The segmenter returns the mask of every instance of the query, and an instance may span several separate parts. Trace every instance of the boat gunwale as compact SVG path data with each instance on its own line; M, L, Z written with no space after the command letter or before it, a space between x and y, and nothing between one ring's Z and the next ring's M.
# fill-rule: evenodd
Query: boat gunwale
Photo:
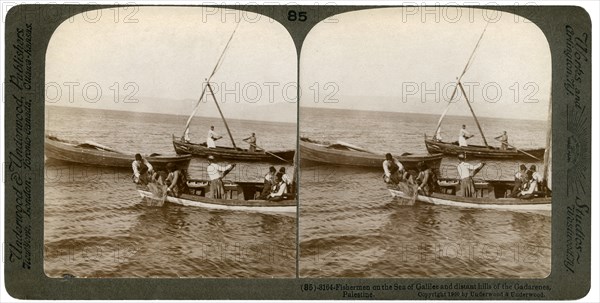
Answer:
M167 202L179 205L185 205L184 203L188 203L191 206L209 209L220 209L236 211L270 212L281 213L293 213L297 212L297 206L298 208L297 200L289 200L277 201L279 202L264 200L250 200L228 199L216 199L194 195L189 194L185 194L185 196L179 197L167 196ZM236 204L218 203L219 201L252 202L268 202L273 204L266 205ZM156 199L151 191L140 189L136 189L142 198ZM293 201L293 204L290 203L286 204L274 204L277 203L287 202L289 201ZM169 201L169 199L181 200L183 203L177 201L178 202ZM197 198L195 199L185 199L189 197ZM203 206L202 204L206 205L208 206Z
M314 151L326 153L330 155L340 155L340 153L344 156L348 156L367 159L378 160L383 161L385 157L385 154L379 154L371 153L363 151L351 150L345 150L333 149L327 148L327 145L312 142L303 140L301 140L305 138L301 138L300 142L300 146ZM403 160L414 161L434 161L443 158L443 153L437 153L433 154L428 154L424 155L418 154L413 154L401 156L393 156L397 159L402 162ZM319 161L317 160L308 159L314 161Z
M517 198L486 198L466 197L437 193L433 193L431 196L417 195L417 200L426 203L437 205L441 205L464 204L454 206L475 207L486 208L483 206L487 206L490 208L505 208L509 209L512 207L527 209L538 206L543 206L547 205L551 207L552 201L551 197L535 198L526 200ZM409 195L400 190L388 188L393 198L394 197L407 198ZM443 203L436 202L432 199L443 201Z

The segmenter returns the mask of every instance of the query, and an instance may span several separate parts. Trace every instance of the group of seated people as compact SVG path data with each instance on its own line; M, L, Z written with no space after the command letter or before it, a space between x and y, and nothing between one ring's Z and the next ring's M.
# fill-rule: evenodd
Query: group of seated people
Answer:
M520 170L515 175L515 184L511 193L511 197L516 198L521 198L525 199L532 198L538 195L543 189L543 178L541 174L537 170L536 165L530 165L529 171L524 164L520 164Z
M288 175L287 175L284 167L281 167L278 172L275 167L271 166L268 173L264 177L264 186L259 199L278 201L284 200L287 193L291 191L292 181Z
M178 168L170 162L166 167L167 172L155 172L151 164L139 154L135 154L135 159L132 163L133 174L132 177L134 183L144 186L155 184L166 187L164 194L179 197L188 191L186 171ZM259 199L278 201L284 200L289 192L292 192L292 180L286 173L285 167L281 167L278 172L272 165L267 173L264 177L264 186ZM222 188L222 184L217 186L211 180L211 186ZM221 193L225 190L213 190L213 193ZM223 176L219 171L219 181ZM209 163L215 161L209 157ZM220 195L213 198L222 198ZM210 165L208 168L210 175Z

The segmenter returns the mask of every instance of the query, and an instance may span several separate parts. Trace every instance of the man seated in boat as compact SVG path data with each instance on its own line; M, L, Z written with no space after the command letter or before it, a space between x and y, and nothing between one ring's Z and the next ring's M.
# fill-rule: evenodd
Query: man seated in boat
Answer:
M133 173L132 178L134 183L142 185L147 185L149 182L153 173L153 168L151 164L138 153L135 155L135 159L132 163L132 167Z
M383 161L384 176L383 177L385 182L391 184L398 185L402 181L408 178L408 172L405 171L403 165L388 152L386 155L386 160Z
M216 148L216 144L215 141L222 138L222 136L218 135L214 130L214 126L211 126L209 131L208 132L206 143L208 148Z
M499 136L495 137L495 139L501 142L501 150L507 150L508 148L508 136L506 131L503 131L503 134Z
M208 156L208 161L209 165L207 167L207 171L210 181L210 188L212 192L212 197L216 199L223 199L225 192L223 183L222 178L224 177L224 173L232 170L235 166L235 164L231 164L224 166L222 166L216 163L214 156L210 155L212 156Z
M516 173L514 177L515 177L515 183L512 190L511 195L512 198L518 197L518 196L523 188L523 186L527 181L527 169L525 165L521 163L519 172Z
M251 136L247 138L243 139L243 141L247 142L249 145L248 151L251 152L255 152L256 150L256 137L254 131Z
M465 162L465 155L461 153L458 156L459 164L457 165L457 169L460 181L460 189L463 197L472 197L476 195L476 191L474 182L473 177L486 163L478 163L477 165L473 165Z
M284 195L287 194L287 186L282 177L284 175L280 172L278 172L275 176L275 184L272 188L271 192L267 198L268 200L275 201L280 201L284 199Z
M416 181L418 185L419 185L417 189L419 193L426 196L430 196L436 191L438 186L437 181L437 177L434 172L430 169L424 161L420 161L417 165L419 172Z
M529 199L535 197L538 186L538 184L537 180L533 177L534 173L533 171L529 170L528 170L526 174L526 180L527 180L523 185L521 192L518 195L519 198L524 199Z
M166 190L166 194L170 196L179 197L183 194L187 194L189 191L187 183L187 175L186 177L187 171L180 169L172 163L168 163L166 167L168 175L164 181L165 185L167 186Z
M466 125L462 125L462 127L459 133L458 142L460 147L466 147L468 146L467 139L469 139L473 137L475 135L471 135L466 129Z
M290 185L291 187L292 182L291 178L286 174L286 170L285 167L280 167L279 172L280 173L282 174L282 180L286 185L288 192L290 189Z
M536 165L531 165L529 170L533 173L532 174L533 179L535 179L537 185L535 191L540 191L543 189L541 189L543 181L543 177L538 171L537 173L537 169Z
M272 189L272 188L275 184L275 176L277 172L276 168L272 166L269 168L269 172L264 176L264 186L262 191L259 197L259 199L267 199Z

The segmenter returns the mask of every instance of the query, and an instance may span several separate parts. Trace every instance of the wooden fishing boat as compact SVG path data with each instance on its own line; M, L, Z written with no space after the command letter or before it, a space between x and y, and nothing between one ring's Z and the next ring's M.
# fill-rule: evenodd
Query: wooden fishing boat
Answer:
M292 163L295 154L295 150L291 149L275 151L268 151L254 144L256 151L250 151L247 149L238 148L229 128L228 124L216 98L213 90L210 84L210 80L217 70L228 46L237 30L236 26L222 52L210 76L205 80L205 84L194 109L188 119L185 128L181 137L172 136L173 145L177 154L190 154L194 156L205 157L210 155L224 159L243 161L279 161ZM191 122L199 108L205 95L209 95L212 97L225 126L233 147L222 147L208 148L207 143L191 143L188 135Z
M517 159L524 158L531 159L532 156L536 158L540 159L544 156L545 148L525 149L520 150L515 148L510 147L505 150L503 150L497 147L476 145L471 145L464 147L459 146L458 142L443 142L429 138L425 134L425 144L429 153L441 153L447 155L451 155L466 154L468 158L502 159Z
M473 208L508 210L539 211L551 211L551 197L539 197L530 199L510 198L510 192L514 183L510 181L483 181L475 182L476 194L474 197L464 197L460 196L460 185L458 181L446 179L438 182L440 186L441 190L429 196L418 194L415 200L431 204ZM387 188L393 197L408 199L415 199L411 194L399 189Z
M281 162L285 161L292 162L294 158L295 151L294 149L284 150L278 150L266 151L262 149L258 149L253 152L246 149L227 147L208 148L206 143L195 143L187 142L173 135L173 145L177 154L190 154L194 156L203 157L212 155L221 159L226 159L244 161L262 161L271 162L269 161Z
M210 192L210 183L205 180L191 180L187 182L190 189L190 194L184 194L179 197L166 196L164 201L179 205L221 210L242 211L248 212L294 214L297 209L297 203L294 195L288 195L285 200L279 201L259 200L257 198L262 190L264 184L257 182L236 182L224 181L225 195L225 199L215 199L208 196ZM163 202L163 197L157 195L146 189L137 189L142 198Z
M459 147L458 144L450 143L443 144L441 142L425 138L425 142L429 151L437 151L452 154L465 153L470 156L507 158L516 157L520 154L539 160L539 156L543 156L544 166L544 181L542 185L543 191L535 193L535 197L529 199L513 198L511 192L514 186L514 181L498 180L488 180L475 182L475 195L471 197L464 197L460 192L460 184L458 180L446 179L438 179L439 189L430 196L424 195L420 192L415 192L415 186L401 184L397 187L388 184L388 189L392 196L433 204L463 207L509 210L542 211L551 211L551 155L552 151L551 138L551 98L550 96L546 149L522 150L512 147L513 150L500 151L488 145L480 125L471 106L460 80L466 71L477 48L478 42L468 62L458 80L457 85L452 95L451 101L454 97L457 89L461 89L463 95L476 122L486 146L477 146ZM442 120L448 109L448 106L439 120L435 133L438 134ZM485 32L485 28L479 39L480 42ZM470 174L475 175L478 170L474 170Z
M119 151L94 142L86 142L82 143L74 141L60 139L54 136L46 135L45 140L45 155L49 158L86 165L108 167L130 168L135 158L134 154ZM156 154L152 154L144 156L154 168L156 170L165 170L168 163L173 163L178 167L186 170L192 157L189 155L175 155L171 156Z
M465 154L472 157L483 158L506 159L514 159L528 157L540 161L544 154L545 148L525 149L520 149L514 146L504 142L507 146L506 150L496 147L490 146L487 141L482 128L467 96L470 96L466 92L461 82L462 78L468 69L471 63L476 50L485 32L484 29L465 67L460 75L457 79L456 85L446 108L440 117L433 135L429 140L426 134L424 140L428 152L433 153L441 153L449 155ZM453 101L459 88L472 115L480 133L485 146L481 146L477 145L459 146L458 142L444 142L439 139L440 130L442 122L450 106L455 103ZM494 139L500 141L498 137Z
M368 167L382 169L382 164L385 159L385 155L381 152L371 151L343 142L338 141L337 143L322 142L303 137L300 140L300 159L329 164ZM402 164L407 170L417 170L417 164L423 160L431 169L439 170L443 156L442 154L430 154L418 155L405 153L401 155L394 155Z

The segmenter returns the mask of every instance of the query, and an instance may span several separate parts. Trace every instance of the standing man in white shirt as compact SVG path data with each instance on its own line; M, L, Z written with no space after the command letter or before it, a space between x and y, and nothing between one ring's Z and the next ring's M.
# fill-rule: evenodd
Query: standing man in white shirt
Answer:
M472 197L476 195L476 191L474 182L472 177L486 164L484 163L480 163L476 165L472 165L466 162L465 161L465 155L461 153L458 156L459 164L457 165L457 169L460 181L460 189L463 197Z
M209 131L208 132L206 143L208 148L216 148L216 146L215 141L223 137L219 135L214 131L214 126L211 126Z
M231 164L224 166L222 166L216 163L214 156L210 155L212 156L208 156L208 160L207 173L209 177L210 181L210 186L213 198L218 199L223 199L225 192L223 183L222 179L225 173L231 170L235 167L235 164Z
M460 147L464 147L468 146L467 139L469 139L473 137L475 135L471 135L466 129L466 125L462 125L462 127L459 133L458 141Z

